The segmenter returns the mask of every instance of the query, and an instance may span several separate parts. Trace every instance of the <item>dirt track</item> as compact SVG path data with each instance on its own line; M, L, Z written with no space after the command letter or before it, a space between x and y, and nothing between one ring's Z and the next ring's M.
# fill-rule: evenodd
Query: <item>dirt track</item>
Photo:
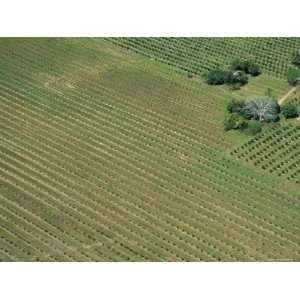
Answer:
M300 86L298 85L294 87L282 97L278 100L279 105L281 105L289 96L300 88Z

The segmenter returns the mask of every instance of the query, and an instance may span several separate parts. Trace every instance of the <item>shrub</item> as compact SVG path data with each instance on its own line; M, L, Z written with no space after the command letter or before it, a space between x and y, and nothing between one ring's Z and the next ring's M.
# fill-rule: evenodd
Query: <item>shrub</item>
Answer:
M230 70L214 69L205 74L206 81L208 84L215 85L219 85L226 84L230 85L232 89L238 89L242 86L248 83L248 77L244 71L239 69L235 70Z
M250 120L248 123L247 130L250 134L255 135L261 132L262 130L261 122L260 124L259 122L254 120Z
M242 71L253 76L257 76L262 73L260 67L251 60L249 59L235 59L231 64L231 69L236 71L237 70Z
M247 127L247 123L243 118L242 116L237 113L233 113L227 117L224 122L224 128L227 132L228 131L232 129L244 129Z
M234 86L238 88L248 83L248 77L245 73L245 72L237 70L238 71L230 71L227 73L227 77L226 82L229 84Z
M290 103L282 105L281 109L282 113L283 114L285 118L294 118L299 116L299 114L298 110L296 106Z
M261 70L259 66L256 64L252 63L249 67L248 69L248 73L253 76L257 76L261 74Z
M295 51L293 54L292 61L293 64L300 67L300 53L299 51Z
M300 83L300 69L290 69L288 72L288 82L292 85L294 86Z
M269 97L265 96L261 96L259 97L255 97L247 101L242 111L243 116L248 119L252 118L259 121L260 122L275 122L279 120L279 117L280 107L276 101Z
M212 70L206 74L206 81L208 84L215 85L221 85L227 82L228 72L220 69L214 69L216 70Z
M244 101L240 101L235 99L234 99L230 100L230 101L227 106L227 111L230 113L240 113L242 111L245 104L245 102Z
M246 70L248 66L246 65L248 64L247 60L241 59L236 59L234 60L233 60L230 66L231 69L234 70L239 70L244 71Z

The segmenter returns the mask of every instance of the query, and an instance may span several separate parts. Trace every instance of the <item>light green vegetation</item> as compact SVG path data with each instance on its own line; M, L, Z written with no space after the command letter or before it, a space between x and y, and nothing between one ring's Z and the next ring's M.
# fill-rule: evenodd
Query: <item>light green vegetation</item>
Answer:
M239 58L252 58L260 66L264 72L277 77L286 79L287 71L292 65L293 52L300 49L300 38L119 38L117 39L109 39L114 43L143 54L175 67L179 70L200 75L205 71L217 68L217 67L224 68L228 67L232 60Z
M286 93L288 86L284 81L264 75L253 79L246 87L234 92L224 87L211 87L195 78L189 79L174 71L173 67L153 61L101 39L0 39L0 260L7 261L239 261L275 260L280 259L300 260L300 233L299 186L292 184L283 185L278 176L274 176L229 154L242 143L234 134L225 134L222 123L227 103L233 97L247 97L271 89L276 98Z

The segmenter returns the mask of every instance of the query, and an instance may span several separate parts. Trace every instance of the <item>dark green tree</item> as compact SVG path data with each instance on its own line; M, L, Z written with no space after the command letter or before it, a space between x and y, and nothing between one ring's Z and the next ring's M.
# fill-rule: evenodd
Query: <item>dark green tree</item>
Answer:
M231 62L230 67L231 70L239 70L244 71L245 69L245 60L237 58L238 59L235 59Z
M293 64L299 67L300 67L300 53L299 51L295 51L293 54L292 61Z
M238 71L236 70L242 71L253 76L259 76L257 75L261 74L261 70L259 66L256 64L250 59L236 59L231 63L230 67L232 71L233 70Z
M240 113L242 111L245 104L246 103L242 100L231 99L229 103L227 105L227 111L230 113Z
M245 73L244 71L237 70L235 71L229 71L227 74L227 78L226 83L235 87L238 88L248 83L248 77Z
M206 81L208 84L213 85L221 85L227 82L228 72L220 69L216 69L210 71L205 75Z
M259 66L256 64L252 63L248 68L248 73L253 76L257 76L261 74L261 70Z
M288 75L287 77L288 81L290 84L291 85L295 86L300 84L300 69L291 69L288 71Z
M228 131L232 129L244 129L247 127L247 123L245 119L240 115L237 113L232 113L225 119L224 124L224 128L227 132Z
M299 116L299 114L298 110L296 106L290 103L289 103L282 105L281 110L281 111L285 118L295 118Z

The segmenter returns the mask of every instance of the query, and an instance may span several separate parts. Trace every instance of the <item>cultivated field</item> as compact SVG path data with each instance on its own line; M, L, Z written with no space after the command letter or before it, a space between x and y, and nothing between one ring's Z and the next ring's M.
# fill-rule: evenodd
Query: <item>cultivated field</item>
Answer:
M294 51L300 48L300 38L119 38L108 39L118 45L137 52L167 64L186 72L190 72L198 75L205 71L218 67L227 67L229 62L238 57L251 57L260 65L266 73L281 78L285 78L288 69L291 65L291 56Z
M254 164L255 166L259 166L263 169L289 180L294 181L298 184L300 183L300 153L299 149L300 145L300 125L296 121L294 124L282 125L278 124L244 144L232 152L232 155L236 156Z
M164 45L162 52L152 50L158 61L149 59L143 39L53 39L0 39L0 261L227 261L300 260L300 235L299 146L299 127L295 121L269 128L256 138L238 136L234 133L225 133L222 124L226 105L232 96L242 98L271 91L273 96L279 99L291 89L284 79L286 53L300 44L300 39L236 39L222 40L228 47L229 62L222 53L213 60L215 54L208 50L215 45L222 45L221 41L178 39L150 39L156 45ZM257 57L264 51L264 66L266 73L254 79L244 88L238 91L206 85L198 76L189 78L176 70L180 69L197 73L219 63L230 64L230 44ZM179 56L183 49L190 49L185 58ZM280 159L280 167L272 161L275 155ZM118 45L128 45L129 50Z

